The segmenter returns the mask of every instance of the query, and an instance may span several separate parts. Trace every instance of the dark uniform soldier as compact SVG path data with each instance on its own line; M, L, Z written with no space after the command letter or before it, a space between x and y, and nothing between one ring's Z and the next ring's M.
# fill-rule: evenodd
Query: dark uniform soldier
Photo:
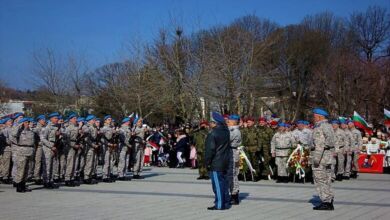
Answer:
M250 117L247 120L247 127L243 129L242 130L242 143L245 148L246 151L251 164L256 171L253 182L259 180L260 172L260 150L257 132L257 130L254 125L254 119Z
M270 165L271 155L271 150L270 146L271 140L274 134L274 131L270 128L266 126L267 121L263 118L260 118L259 121L258 134L258 138L260 149L261 156L262 168L261 176L265 179L271 179L271 174L272 174Z
M204 160L205 144L205 140L207 136L208 132L209 125L207 121L202 121L200 124L200 128L197 130L193 132L193 144L195 145L197 153L198 168L199 172L199 177L196 179L200 180L203 179L208 180L209 178L208 174L207 169L205 166Z

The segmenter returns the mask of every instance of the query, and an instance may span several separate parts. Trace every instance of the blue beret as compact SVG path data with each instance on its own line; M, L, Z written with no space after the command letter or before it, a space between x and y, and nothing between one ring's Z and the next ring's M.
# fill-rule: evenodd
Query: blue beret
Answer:
M84 122L85 120L85 118L83 117L79 117L77 120L77 122Z
M228 118L229 120L233 120L238 121L240 120L240 116L236 115L230 115Z
M340 121L338 120L333 120L329 123L334 124L340 124Z
M100 118L96 118L95 120L101 122L101 119Z
M225 120L223 116L217 112L212 112L212 118L211 118L213 122L215 122L221 124L225 123Z
M295 123L298 124L304 124L306 123L302 120L299 120Z
M4 124L5 123L4 119L1 119L0 122L0 124Z
M112 118L111 115L107 115L104 117L104 121L110 118Z
M280 127L286 127L288 126L284 123L282 122L277 125Z
M21 119L17 122L20 124L25 122L29 122L30 121L29 118L25 117Z
M121 124L122 122L122 124L130 121L130 118L126 117L122 120Z
M69 120L76 117L77 119L77 115L75 113L71 113L68 117L67 120Z
M305 125L309 125L310 123L308 121L304 120L303 123Z
M93 115L89 115L84 119L88 122L96 118L97 117Z
M7 117L5 118L3 118L3 124L4 124L10 120L13 120L11 118Z
M329 116L328 112L325 110L321 108L314 108L313 111L314 115L315 114L321 115L326 117Z
M49 119L55 117L59 118L60 114L58 112L54 112L50 114L49 114L48 118L49 116Z
M24 116L24 114L19 112L20 113L16 113L13 115L13 119L15 119L21 116Z
M40 115L36 117L37 122L38 121L41 120L46 120L45 115Z

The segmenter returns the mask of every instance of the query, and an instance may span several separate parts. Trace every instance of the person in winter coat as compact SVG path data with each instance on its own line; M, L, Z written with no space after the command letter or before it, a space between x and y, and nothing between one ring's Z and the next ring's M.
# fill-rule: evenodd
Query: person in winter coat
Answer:
M212 121L210 125L212 129L211 131L207 136L205 144L205 164L210 173L209 174L212 181L212 186L215 197L215 202L214 206L208 208L208 210L222 210L230 208L229 185L227 176L228 168L229 170L230 159L232 156L232 151L230 143L230 134L227 126L226 126L224 118L218 113L214 112L212 115Z

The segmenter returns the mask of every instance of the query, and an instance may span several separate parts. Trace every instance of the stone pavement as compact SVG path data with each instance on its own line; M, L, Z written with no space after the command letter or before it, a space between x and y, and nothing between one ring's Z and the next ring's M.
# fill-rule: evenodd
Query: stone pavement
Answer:
M376 219L390 219L390 175L368 174L360 174L359 179L334 183L335 197L335 212L312 211L312 202L316 203L318 199L313 185L309 183L303 184L277 184L272 181L248 182L241 182L241 191L242 203L238 206L233 206L230 210L220 211L207 211L207 207L212 205L213 197L210 182L205 180L196 180L197 174L196 170L184 169L154 168L147 168L144 180L133 180L129 182L103 183L96 185L84 185L74 188L62 187L56 190L50 190L42 189L36 186L29 186L34 189L32 193L18 194L10 185L0 185L0 219L140 219L270 219Z

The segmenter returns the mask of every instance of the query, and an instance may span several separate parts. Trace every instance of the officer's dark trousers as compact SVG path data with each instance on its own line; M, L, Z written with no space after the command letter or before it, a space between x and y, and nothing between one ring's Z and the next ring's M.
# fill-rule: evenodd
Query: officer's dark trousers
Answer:
M230 199L229 198L229 185L227 176L227 172L214 171L210 171L209 175L211 179L212 183L212 188L215 195L215 207L218 209L224 209L229 208Z

